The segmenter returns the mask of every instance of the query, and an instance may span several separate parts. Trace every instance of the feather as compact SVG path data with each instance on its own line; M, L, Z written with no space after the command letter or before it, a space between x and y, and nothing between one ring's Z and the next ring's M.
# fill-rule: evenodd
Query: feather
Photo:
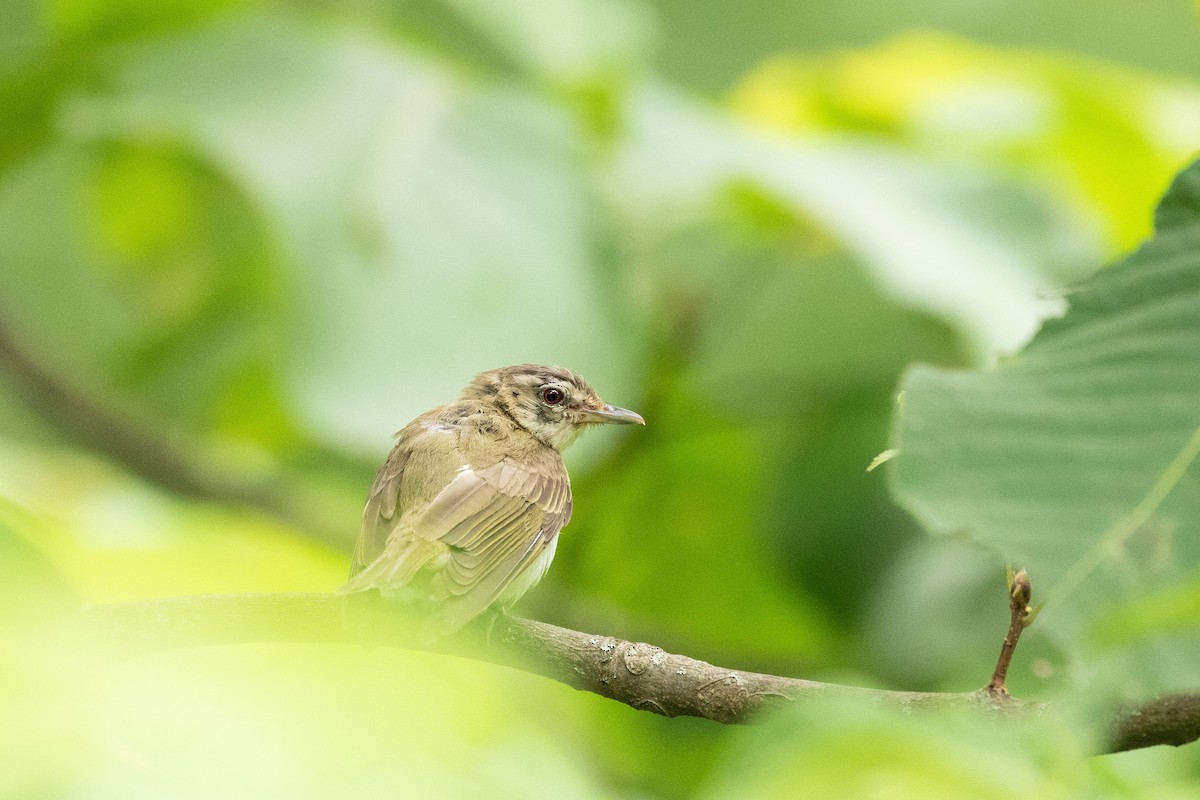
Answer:
M452 632L504 596L509 603L533 585L545 570L558 533L571 517L569 478L558 454L546 447L546 454L526 464L506 457L482 469L472 469L456 446L446 447L442 432L423 427L413 436L403 431L391 456L379 474L364 512L363 532L356 555L357 572L339 591L349 593L377 589L394 595L427 567L434 569L429 579L432 600L440 606L435 623L441 635ZM408 465L432 461L421 451L439 446L446 455L436 473L453 476L428 500L405 469ZM535 576L521 576L534 567Z

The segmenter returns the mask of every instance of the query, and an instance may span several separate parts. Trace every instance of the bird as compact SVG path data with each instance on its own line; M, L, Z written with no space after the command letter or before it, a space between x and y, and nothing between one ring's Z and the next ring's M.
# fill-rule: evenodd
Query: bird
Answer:
M447 637L491 607L505 611L544 576L555 554L559 533L572 517L571 483L560 453L588 428L600 424L646 424L638 413L605 403L582 376L564 367L521 363L483 372L472 379L457 399L417 417L396 434L396 443L376 476L367 500L348 580L337 592L346 595L377 590L386 598L419 607L427 618L426 638Z

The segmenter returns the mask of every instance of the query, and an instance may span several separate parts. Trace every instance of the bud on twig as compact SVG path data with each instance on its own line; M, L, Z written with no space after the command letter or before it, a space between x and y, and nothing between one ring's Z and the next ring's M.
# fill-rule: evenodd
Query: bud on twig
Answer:
M1023 568L1013 576L1010 585L1010 596L1014 605L1022 608L1026 615L1030 612L1029 604L1031 600L1031 596L1032 592L1031 583L1025 570Z

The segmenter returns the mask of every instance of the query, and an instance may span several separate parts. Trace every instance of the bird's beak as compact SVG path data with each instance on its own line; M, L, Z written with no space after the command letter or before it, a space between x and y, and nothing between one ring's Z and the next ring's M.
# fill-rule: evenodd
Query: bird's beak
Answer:
M635 412L608 404L605 404L595 408L583 408L579 413L581 421L593 423L626 424L638 424L645 425L644 419Z

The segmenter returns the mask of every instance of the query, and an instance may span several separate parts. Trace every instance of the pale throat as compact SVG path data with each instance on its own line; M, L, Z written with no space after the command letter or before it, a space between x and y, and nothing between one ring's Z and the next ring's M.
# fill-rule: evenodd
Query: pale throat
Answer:
M539 419L529 420L525 428L542 442L560 452L573 443L580 437L585 426L573 424L565 419L554 421L544 421Z

